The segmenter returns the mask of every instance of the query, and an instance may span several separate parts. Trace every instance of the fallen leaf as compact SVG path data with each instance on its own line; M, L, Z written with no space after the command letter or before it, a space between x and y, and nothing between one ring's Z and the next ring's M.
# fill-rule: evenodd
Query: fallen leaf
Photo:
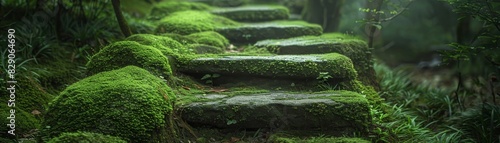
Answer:
M37 110L33 110L31 113L34 115L38 115L42 113L41 112Z
M183 86L184 89L189 90L190 90L190 88L186 86Z
M240 141L242 139L235 137L231 137L231 142L235 143L236 142Z

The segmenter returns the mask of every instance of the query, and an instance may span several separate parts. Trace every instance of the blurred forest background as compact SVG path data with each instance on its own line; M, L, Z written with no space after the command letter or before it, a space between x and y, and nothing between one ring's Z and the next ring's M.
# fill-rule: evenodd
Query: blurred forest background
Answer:
M376 71L380 82L380 94L386 101L381 108L372 110L373 120L372 139L376 142L500 142L500 74L500 1L496 0L273 0L289 7L293 18L305 20L322 25L326 32L338 32L356 36L366 40L370 44L376 63L373 67ZM87 0L40 0L34 1L0 0L0 45L7 45L6 31L10 28L16 29L18 54L17 61L18 76L33 77L24 82L49 88L46 92L53 95L68 85L84 77L85 64L92 55L107 44L124 38L117 21L110 0L91 1ZM146 19L152 4L162 2L151 0L120 0L123 13L132 33L154 33L155 24ZM2 48L1 60L2 76L6 76L7 49ZM327 14L322 17L310 16L317 14L311 7ZM48 79L56 79L49 83L40 82ZM47 101L29 101L33 102L49 102ZM6 82L1 77L0 82Z

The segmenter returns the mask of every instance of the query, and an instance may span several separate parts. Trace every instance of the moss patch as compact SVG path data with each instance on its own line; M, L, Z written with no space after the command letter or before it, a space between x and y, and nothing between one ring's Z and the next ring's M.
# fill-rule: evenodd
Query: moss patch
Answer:
M198 44L191 44L186 46L188 47L188 48L193 50L196 52L194 53L201 54L208 54L206 53L215 54L222 54L224 52L222 48L218 47L210 46L212 45Z
M125 39L125 40L130 41L135 41L143 45L146 45L154 47L161 51L165 56L170 56L174 54L193 54L193 52L177 41L172 39L172 38L164 36L160 36L149 34L135 34L131 36Z
M196 11L182 11L180 12L176 12L164 18L159 21L159 26L154 30L158 33L175 33L183 35L206 31L214 31L217 27L226 26L234 26L240 24L224 17L213 15L208 12Z
M212 9L210 6L203 3L192 2L178 1L166 1L156 4L151 10L151 11L150 15L151 19L160 19L171 14L179 11L196 10L200 10L200 11Z
M169 77L172 73L167 57L164 56L161 51L156 48L150 46L142 45L136 42L132 41L119 41L107 46L94 55L87 64L87 73L90 75L105 71L115 70L129 65L134 65L145 69L151 72L156 75L161 76Z
M196 41L190 38L188 38L182 35L173 33L164 33L159 35L160 36L162 36L171 38L184 45L195 44L199 44Z
M127 142L117 137L110 136L97 133L83 132L76 132L74 133L62 133L61 135L50 140L46 143L127 143Z
M254 5L252 6L246 6L231 8L221 8L212 10L211 12L215 14L223 16L236 21L257 22L262 21L283 20L288 19L289 15L289 12L287 7L276 5L277 6L263 5Z
M172 102L175 101L175 97L169 87L160 79L151 74L146 70L133 66L129 66L116 70L98 73L73 84L67 88L49 104L48 110L43 125L42 137L49 138L55 137L64 132L70 132L83 131L100 133L120 137L131 142L168 142L173 140L175 133L166 121L166 117L172 112Z
M207 31L205 32L195 33L185 36L188 38L190 38L200 44L204 44L213 46L223 48L227 47L229 45L229 41L223 36L216 32L212 31Z

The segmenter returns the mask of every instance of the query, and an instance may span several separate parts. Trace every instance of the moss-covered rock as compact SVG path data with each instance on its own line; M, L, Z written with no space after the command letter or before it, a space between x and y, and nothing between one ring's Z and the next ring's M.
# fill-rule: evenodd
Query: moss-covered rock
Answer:
M208 12L198 11L182 11L180 12L176 12L160 20L159 24L155 31L158 33L175 33L183 35L186 35L199 32L208 31L214 31L218 27L225 26L229 26L240 25L240 24L224 17L214 15Z
M188 49L183 45L177 41L172 39L172 38L164 36L160 36L149 34L135 34L125 39L127 41L135 41L143 45L151 46L156 48L162 52L165 56L170 56L174 54L193 54L193 51L192 51Z
M204 31L206 32L195 33L185 36L194 40L198 43L200 44L204 44L217 47L224 48L228 46L229 45L229 41L223 36L216 32L212 31Z
M161 76L169 77L172 73L167 57L163 55L161 51L154 47L150 46L143 45L133 41L119 41L107 46L101 50L91 58L87 64L87 74L92 75L100 72L113 70L121 68L126 66L131 65L137 66L145 69L151 72L156 75Z
M43 124L42 138L49 139L57 136L64 132L75 132L79 131L100 133L119 137L127 141L136 143L143 142L174 142L175 133L168 118L172 111L172 103L175 99L173 93L164 81L145 70L135 66L128 66L123 68L115 70L103 72L93 75L73 84L60 93L49 105Z
M341 81L348 81L356 78L357 74L353 67L352 62L349 58L339 54L332 53L330 54L308 55L290 55L268 56L223 56L205 57L201 56L190 60L181 61L178 70L179 71L187 73L210 74L216 73L228 75L238 75L256 77L261 77L303 79L316 79L321 72L327 72L333 79Z
M171 14L179 11L196 10L202 11L211 9L211 7L210 6L203 3L194 2L178 1L165 1L157 4L151 9L150 17L153 19L160 19Z
M253 5L251 6L246 6L231 8L220 8L212 10L211 12L217 15L223 16L236 21L249 22L260 22L264 21L281 20L285 20L289 18L289 12L287 8L283 6L258 5Z
M322 35L322 29L320 25L312 24L307 23L302 21L273 21L271 22L255 23L251 23L239 26L230 26L220 27L216 29L216 31L227 38L232 42L239 43L253 43L257 41L269 39L279 39L310 35Z
M59 136L51 139L46 143L127 143L127 142L117 137L96 133L86 132L77 132L73 133L63 133Z

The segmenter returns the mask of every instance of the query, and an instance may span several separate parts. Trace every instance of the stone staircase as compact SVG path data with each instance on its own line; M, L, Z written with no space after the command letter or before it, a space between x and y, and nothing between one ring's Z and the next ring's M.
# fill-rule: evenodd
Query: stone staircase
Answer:
M184 121L196 130L228 130L232 132L268 130L270 135L268 142L281 142L285 140L293 142L305 142L312 137L318 137L319 134L306 134L313 131L332 138L327 142L336 142L335 137L351 136L355 134L359 137L365 137L371 123L370 108L370 103L365 92L356 89L360 87L356 83L367 83L362 79L367 79L372 64L366 43L353 37L335 33L323 33L321 26L298 20L287 20L291 15L286 7L280 6L258 5L247 5L236 2L226 5L208 0L203 0L204 3L213 4L220 6L238 6L210 9L204 10L215 16L207 19L194 21L187 19L176 21L176 24L213 23L214 27L194 29L196 33L207 29L215 31L227 38L234 45L251 45L255 47L267 49L272 55L262 55L200 54L177 63L175 71L185 74L195 79L202 79L208 75L218 75L209 79L211 88L228 88L230 91L207 94L192 95L189 102L184 102L178 106L178 113ZM248 87L268 91L263 93L238 93L238 89ZM358 138L341 138L338 142L369 142ZM174 27L174 30L157 30L158 33L183 31ZM217 16L225 17L238 22L225 25L227 21ZM329 89L317 89L317 85L328 85ZM188 31L177 34L189 34L193 31ZM305 134L296 134L291 132L300 132ZM198 138L205 138L198 134Z

